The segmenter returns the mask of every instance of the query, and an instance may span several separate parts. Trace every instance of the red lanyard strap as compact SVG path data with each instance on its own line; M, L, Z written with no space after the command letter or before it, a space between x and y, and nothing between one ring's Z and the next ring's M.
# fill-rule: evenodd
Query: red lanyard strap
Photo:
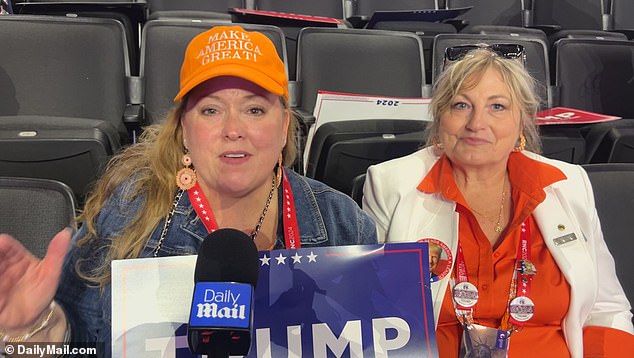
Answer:
M285 247L288 249L297 249L301 248L299 232L293 195L289 180L286 174L286 170L284 168L283 173L283 220L285 243Z
M527 219L521 225L520 241L513 279L515 286L514 298L512 298L509 304L509 310L510 316L509 321L515 326L522 327L526 321L530 320L534 313L534 303L531 298L531 285L533 276L536 274L536 269L530 260L531 259L530 246L531 239L530 226Z
M452 294L457 315L461 316L472 312L472 307L477 303L478 297L478 292L477 288L474 284L470 283L463 252L461 245L458 245L458 250L456 260L456 271L455 284L452 290Z
M531 235L530 231L529 218L527 218L521 225L520 241L517 253L517 257L512 278L507 311L510 315L509 322L515 326L521 328L525 322L531 319L534 313L534 304L530 297L531 293L531 282L533 277L536 273L536 269L530 260L531 258ZM456 264L455 285L452 290L453 295L453 299L457 317L462 322L464 317L470 315L478 299L478 291L476 286L469 282L469 278L462 248L459 241L458 246L458 252L456 256Z
M299 239L299 232L292 190L285 170L283 170L283 203L282 207L283 213L283 220L285 243L286 249L297 249L301 248L301 243ZM196 183L191 189L187 191L191 204L198 216L201 220L209 233L213 232L219 228L207 199L200 187L199 183Z

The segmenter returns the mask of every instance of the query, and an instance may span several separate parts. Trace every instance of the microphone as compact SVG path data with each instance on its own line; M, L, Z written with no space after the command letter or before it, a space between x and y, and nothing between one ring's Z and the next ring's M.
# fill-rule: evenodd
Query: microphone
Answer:
M232 355L244 356L248 354L251 344L251 332L254 288L257 282L259 265L257 249L252 239L244 233L235 229L226 228L214 231L203 242L199 250L195 268L194 279L195 284L187 333L189 348L192 354L203 354L212 357L228 357Z

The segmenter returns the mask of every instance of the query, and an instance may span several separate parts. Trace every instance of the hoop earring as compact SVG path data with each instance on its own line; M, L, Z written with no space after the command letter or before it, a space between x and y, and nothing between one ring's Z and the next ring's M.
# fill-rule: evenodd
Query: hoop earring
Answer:
M188 190L192 188L196 185L197 181L197 176L195 171L192 167L192 160L189 154L189 151L186 147L185 152L181 160L184 167L177 172L176 177L176 184L180 189L184 190Z
M524 135L522 134L520 134L519 139L519 144L513 148L513 151L516 152L520 152L524 150L526 146L526 139Z
M277 186L279 186L281 182L282 175L283 169L283 156L281 152L278 159L276 174L276 182Z
M445 150L444 149L444 147L440 141L438 136L434 136L432 139L432 144L436 150L441 151Z

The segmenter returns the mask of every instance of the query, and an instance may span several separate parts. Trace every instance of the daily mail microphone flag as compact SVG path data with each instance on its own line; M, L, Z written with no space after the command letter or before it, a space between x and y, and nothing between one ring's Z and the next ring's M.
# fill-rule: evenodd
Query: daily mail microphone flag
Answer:
M427 243L401 243L392 244L347 246L265 251L259 252L259 276L254 296L253 333L249 357L437 357L431 296ZM183 281L192 281L192 276L186 276L185 272L193 273L196 256L124 260L113 264L113 356L192 357L187 348L186 331L192 289L186 290ZM165 307L149 308L153 293ZM135 304L130 290L137 290L143 299ZM161 266L142 273L139 268L149 268L154 264ZM163 294L170 295L169 299L159 297ZM122 300L116 295L125 292ZM142 316L139 310L147 311Z

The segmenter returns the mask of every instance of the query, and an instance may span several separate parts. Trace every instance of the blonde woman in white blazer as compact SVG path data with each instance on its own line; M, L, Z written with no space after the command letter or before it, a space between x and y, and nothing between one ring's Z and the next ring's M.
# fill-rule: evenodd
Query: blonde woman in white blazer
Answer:
M613 260L604 241L589 180L582 167L541 157L538 134L534 120L538 106L534 82L521 63L523 49L519 46L502 45L489 47L480 45L447 49L446 58L451 64L437 81L431 106L432 121L427 134L427 142L434 144L413 154L369 167L364 190L363 207L377 223L379 241L392 242L428 241L443 247L444 269L434 274L431 285L440 358L475 354L483 349L495 356L524 357L622 357L634 355L634 332L630 305L617 279ZM501 342L487 342L488 334L509 332Z

